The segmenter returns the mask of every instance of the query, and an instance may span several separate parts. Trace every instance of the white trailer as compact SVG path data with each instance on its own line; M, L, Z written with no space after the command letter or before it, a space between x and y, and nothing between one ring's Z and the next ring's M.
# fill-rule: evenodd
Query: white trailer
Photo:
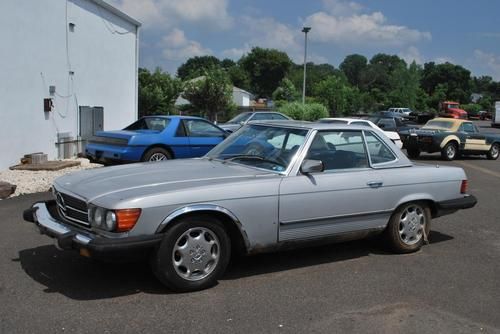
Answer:
M498 102L495 102L495 109L493 113L492 121L491 126L494 127L500 126L500 101L496 101Z

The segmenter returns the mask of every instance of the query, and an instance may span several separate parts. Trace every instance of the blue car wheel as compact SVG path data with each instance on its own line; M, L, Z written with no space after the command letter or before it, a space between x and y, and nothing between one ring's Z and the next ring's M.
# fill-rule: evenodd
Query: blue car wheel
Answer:
M155 147L150 149L143 155L142 161L152 161L150 162L159 161L163 161L172 159L172 157L171 153L167 150L163 148L159 147Z

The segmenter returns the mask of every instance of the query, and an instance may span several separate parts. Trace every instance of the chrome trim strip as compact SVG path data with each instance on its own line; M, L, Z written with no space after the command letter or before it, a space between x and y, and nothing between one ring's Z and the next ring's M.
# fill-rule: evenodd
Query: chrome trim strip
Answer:
M88 211L86 211L80 210L68 205L66 205L66 209L69 209L83 214L88 215Z
M295 220L284 221L280 221L279 225L288 225L300 223L311 222L319 221L324 220L336 219L353 218L362 216L377 215L389 213L393 213L393 210L380 210L378 211L364 212L351 214L341 215L330 216L320 217L311 218Z
M166 228L168 224L176 218L182 215L193 212L202 211L214 211L225 214L227 216L237 225L241 233L245 243L246 249L249 250L250 248L250 244L247 233L239 220L231 211L221 206L213 204L198 204L184 207L177 209L170 213L160 224L157 229L155 233L160 233Z
M90 227L91 225L89 222L83 221L80 220L69 216L65 213L63 209L60 205L60 204L56 202L58 206L58 210L60 214L61 214L63 218L79 224Z

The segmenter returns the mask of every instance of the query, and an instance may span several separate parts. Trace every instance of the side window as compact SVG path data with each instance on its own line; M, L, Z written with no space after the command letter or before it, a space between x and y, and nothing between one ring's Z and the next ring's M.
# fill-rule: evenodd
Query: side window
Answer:
M474 125L471 123L465 122L467 123L462 123L461 127L462 129L462 131L469 133L473 133L475 132Z
M224 132L208 122L201 120L192 119L188 120L183 120L184 125L186 133L190 137L222 137L224 134Z
M326 171L331 170L343 169L364 168L368 167L366 152L361 131L322 131L317 133L309 149L307 156L308 159L322 160Z
M270 120L273 119L272 114L266 113L256 113L252 119L252 121L266 120Z
M286 120L288 119L284 116L280 114L274 113L276 114L272 114L272 119L281 120Z
M377 125L382 129L387 131L391 131L396 129L396 125L394 119L390 118L381 118L378 123Z
M368 153L369 151L371 161L373 165L389 162L396 160L395 156L389 148L377 137L371 132L365 132L366 143L368 148Z

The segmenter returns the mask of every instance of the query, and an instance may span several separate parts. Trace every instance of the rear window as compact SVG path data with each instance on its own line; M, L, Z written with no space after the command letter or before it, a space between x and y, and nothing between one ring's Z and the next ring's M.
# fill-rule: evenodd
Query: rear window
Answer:
M170 121L170 119L163 117L144 117L146 118L142 118L123 129L126 130L132 130L130 131L139 130L149 130L162 131L166 128Z

